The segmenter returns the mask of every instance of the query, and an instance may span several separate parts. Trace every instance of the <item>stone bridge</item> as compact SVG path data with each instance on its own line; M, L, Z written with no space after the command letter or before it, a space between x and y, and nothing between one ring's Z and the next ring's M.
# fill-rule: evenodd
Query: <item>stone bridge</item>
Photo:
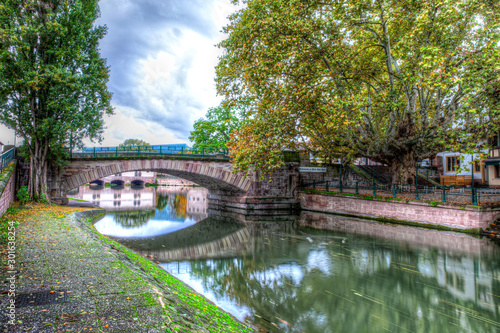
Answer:
M209 205L212 207L216 206L231 207L235 209L292 209L297 202L293 195L293 190L299 183L298 163L287 165L276 171L271 178L261 179L258 173L250 172L246 177L241 173L232 173L232 163L226 160L199 160L159 158L154 159L148 158L98 158L82 159L71 159L69 164L62 172L58 171L52 173L50 179L50 196L55 199L60 198L65 198L67 191L99 179L121 173L137 171L151 171L173 175L193 182L209 190Z

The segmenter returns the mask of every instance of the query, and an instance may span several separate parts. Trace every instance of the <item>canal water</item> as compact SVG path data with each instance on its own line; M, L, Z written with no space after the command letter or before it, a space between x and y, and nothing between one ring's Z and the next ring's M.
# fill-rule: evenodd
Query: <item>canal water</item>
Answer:
M92 189L83 186L75 197L92 201L109 211L106 217L95 224L97 230L160 264L166 270L239 319L273 332L496 332L500 330L500 248L487 240L462 234L377 223L372 221L302 211L299 216L286 216L250 218L225 212L207 210L207 190L200 188L169 187L134 189L129 187Z

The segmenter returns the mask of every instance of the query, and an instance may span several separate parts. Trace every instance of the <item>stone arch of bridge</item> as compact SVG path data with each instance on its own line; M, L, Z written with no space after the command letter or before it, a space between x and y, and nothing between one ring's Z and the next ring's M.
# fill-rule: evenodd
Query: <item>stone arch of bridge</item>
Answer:
M62 175L61 180L61 188L67 191L95 180L125 172L144 171L152 171L160 173L164 173L182 178L196 183L212 192L219 193L230 193L233 195L243 195L250 189L252 182L250 177L245 178L240 174L233 174L231 165L224 163L219 164L207 162L167 160L136 160L114 161L77 161L72 162Z

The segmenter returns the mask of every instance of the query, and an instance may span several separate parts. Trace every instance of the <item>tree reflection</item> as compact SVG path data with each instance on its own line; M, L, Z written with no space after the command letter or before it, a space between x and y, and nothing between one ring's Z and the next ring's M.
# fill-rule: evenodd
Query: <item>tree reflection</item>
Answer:
M157 198L156 209L161 211L165 209L167 206L169 202L169 196L167 195L157 193Z
M312 230L304 230L285 236L276 232L255 232L255 247L251 253L244 253L238 258L195 261L191 262L191 275L197 278L205 288L211 290L219 299L227 295L235 304L243 304L251 308L257 322L276 332L341 332L414 331L424 332L461 331L489 332L499 328L498 315L494 297L488 294L499 294L498 285L493 282L498 275L498 271L489 271L487 260L451 255L439 250L420 250L410 249L404 244L375 241L369 238L342 235L343 240L338 237L323 236Z
M155 217L155 210L139 210L137 211L117 211L109 214L113 216L115 221L119 223L125 228L136 228L140 227L144 225L151 219Z

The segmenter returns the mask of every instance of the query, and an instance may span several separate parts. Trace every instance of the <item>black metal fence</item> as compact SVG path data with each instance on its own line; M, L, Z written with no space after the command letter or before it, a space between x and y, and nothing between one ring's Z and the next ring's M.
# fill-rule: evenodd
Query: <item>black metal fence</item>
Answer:
M319 181L301 184L300 189L305 189L329 192L334 192L348 194L353 194L363 196L393 198L423 200L430 202L435 202L469 204L477 205L487 203L500 203L500 189L471 187L463 186L438 186L407 184L380 184L374 183L370 184L359 182L334 180L332 181Z
M10 163L14 158L15 156L15 148L11 148L11 149L1 155L0 156L0 173L4 171L4 170Z

